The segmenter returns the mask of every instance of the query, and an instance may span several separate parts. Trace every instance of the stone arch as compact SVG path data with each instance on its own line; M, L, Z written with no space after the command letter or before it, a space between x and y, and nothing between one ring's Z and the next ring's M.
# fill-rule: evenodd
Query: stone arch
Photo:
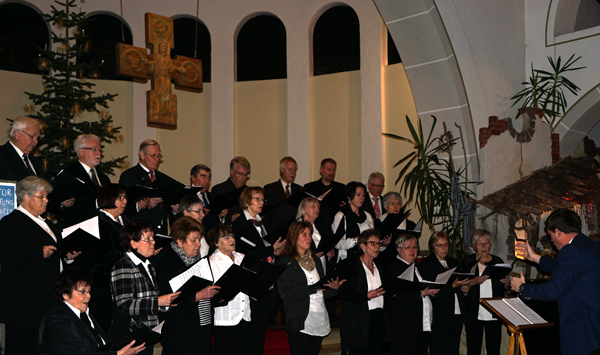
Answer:
M586 135L590 135L590 138L595 140L596 144L600 145L600 125L597 124L600 122L600 85L597 85L583 95L578 101L573 104L565 114L555 129L555 133L559 133L560 137L560 156L562 157L575 154L583 139Z

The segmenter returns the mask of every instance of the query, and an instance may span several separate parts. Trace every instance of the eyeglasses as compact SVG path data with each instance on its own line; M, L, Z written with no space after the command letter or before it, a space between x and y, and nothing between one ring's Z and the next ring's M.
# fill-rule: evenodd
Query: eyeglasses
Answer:
M163 155L159 154L149 154L144 152L144 154L152 158L153 159L162 159L163 157Z
M233 234L229 234L221 236L218 238L228 240L233 238L236 236Z
M149 244L154 244L155 242L156 241L152 238L142 239L141 237L140 242L145 242Z
M24 131L19 129L18 131L19 131L23 133L29 137L33 140L38 140L39 142L40 137L39 135L35 136L31 135L28 133Z
M238 176L247 177L245 178L250 178L250 173L246 173L246 174L238 172L239 171L234 170L234 171Z
M383 184L380 185L376 184L369 184L372 186L378 188L383 188L386 186Z
M44 201L48 202L49 200L48 195L40 196L33 195L29 195L29 196L38 198L39 199L43 201Z
M90 294L91 294L91 290L81 290L73 289L73 291L75 291L83 295L84 296Z
M417 246L405 246L407 247L402 247L403 250L417 250L420 248Z
M199 209L201 210L190 210L190 212L200 213L204 213L204 209Z
M266 202L266 199L259 197L252 197L252 199L253 199L260 202L263 201L261 202Z
M122 201L127 199L127 196L125 195L120 195L116 198L120 201Z
M369 244L374 247L376 246L380 246L380 248L383 244L383 242L379 241L369 241L364 243L365 244Z
M435 244L434 247L445 248L449 246L449 243L444 243L440 244Z
M83 147L79 149L87 150L91 151L95 153L97 152L102 153L103 151L103 149L94 147Z
M475 245L480 247L489 246L490 244L490 242L483 242L481 243L476 243Z

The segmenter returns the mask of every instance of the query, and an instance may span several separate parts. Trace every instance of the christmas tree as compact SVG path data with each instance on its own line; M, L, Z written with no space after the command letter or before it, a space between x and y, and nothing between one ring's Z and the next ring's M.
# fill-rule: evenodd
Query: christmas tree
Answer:
M88 80L98 78L98 66L87 64L77 60L83 54L89 51L92 44L85 36L83 27L87 19L86 13L73 0L55 1L60 10L53 5L51 14L43 14L52 29L52 45L43 51L38 64L44 73L42 77L44 90L42 94L26 93L35 105L25 105L25 111L27 115L39 120L42 137L36 154L42 162L47 176L55 176L63 165L75 162L77 157L72 144L79 134L94 134L99 137L102 145L123 142L123 137L120 133L120 127L115 127L108 109L107 101L112 101L116 95L105 93L98 95L91 89L96 85ZM105 159L97 168L104 173L114 175L114 168L118 167L122 169L126 167L125 156L110 160ZM81 115L85 112L97 112L99 121L81 121Z

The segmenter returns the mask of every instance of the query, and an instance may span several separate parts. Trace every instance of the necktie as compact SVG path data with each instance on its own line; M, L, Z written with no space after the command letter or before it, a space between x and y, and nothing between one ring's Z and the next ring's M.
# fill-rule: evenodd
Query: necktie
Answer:
M30 162L27 154L23 154L23 156L22 156L29 174L31 176L36 174L30 164Z
M99 345L103 345L104 343L102 339L96 330L91 325L91 324L90 320L85 312L81 312L80 315L81 320L88 329L93 334L96 341Z
M98 186L100 185L99 181L95 172L95 169L92 169L90 170L92 183L96 186Z
M376 219L377 217L378 219L381 215L380 209L378 203L378 199L375 197L373 197L374 205L373 205Z
M203 202L204 203L204 207L207 207L209 203L207 198L206 193L201 193Z
M290 195L290 191L289 189L290 185L288 184L287 184L285 189L286 197L287 198L289 198L291 194Z
M155 180L155 176L153 170L150 170L149 173L151 182L154 182Z

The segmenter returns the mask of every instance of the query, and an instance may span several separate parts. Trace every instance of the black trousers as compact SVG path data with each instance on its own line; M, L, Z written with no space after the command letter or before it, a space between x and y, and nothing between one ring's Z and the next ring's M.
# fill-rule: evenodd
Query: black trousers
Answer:
M37 348L39 328L40 328L39 324L35 325L19 326L7 324L5 326L6 336L4 355L37 355Z
M244 350L243 354L254 355L262 355L264 350L266 328L267 312L269 301L269 297L266 295L258 301L250 300L251 312L251 319L248 337L248 342L247 346Z
M162 354L165 355L187 355L210 354L212 353L212 344L211 337L212 325L208 325L200 327L200 332L190 337L164 337L161 342L163 347Z
M230 355L247 354L247 347L251 323L242 320L236 326L213 326L214 342L214 355Z
M350 346L350 353L353 355L368 355L381 354L385 337L385 322L383 309L379 308L369 311L369 335L367 347Z
M430 342L430 355L459 355L460 341L463 325L461 315L454 315L446 319L439 320L434 319L434 327L431 334L431 339L435 341Z
M501 337L501 324L500 320L486 321L475 320L477 321L471 321L465 325L467 338L467 355L477 355L481 354L484 331L485 329L486 350L488 355L499 355L500 351Z
M317 355L319 354L323 337L313 336L299 332L287 333L288 340L290 344L290 355Z
M425 332L421 331L412 333L407 332L399 333L391 333L390 355L398 355L402 354L411 355L427 355L427 353L430 337L430 332Z

